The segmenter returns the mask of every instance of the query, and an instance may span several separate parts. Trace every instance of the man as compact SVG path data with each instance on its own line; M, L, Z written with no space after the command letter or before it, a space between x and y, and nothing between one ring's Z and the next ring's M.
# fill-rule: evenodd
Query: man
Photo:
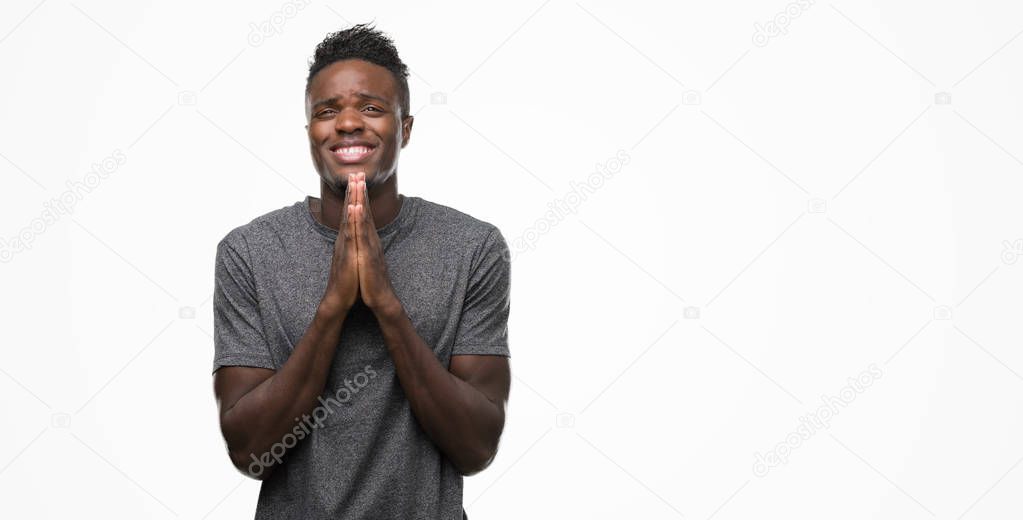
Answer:
M318 45L307 77L306 106L310 152L320 179L320 199L310 197L257 218L227 234L217 247L214 304L215 353L214 382L222 432L234 467L262 482L255 518L462 519L462 477L481 471L494 459L503 428L510 381L507 335L510 275L507 243L495 226L439 204L397 193L398 153L408 144L412 128L407 71L390 39L365 24L332 34Z

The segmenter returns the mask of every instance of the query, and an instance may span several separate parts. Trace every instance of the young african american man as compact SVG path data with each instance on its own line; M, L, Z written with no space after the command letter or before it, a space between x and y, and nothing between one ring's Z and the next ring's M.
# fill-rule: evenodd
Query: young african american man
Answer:
M462 503L463 477L483 470L493 461L504 426L510 379L507 327L510 305L510 261L504 237L495 226L443 205L397 193L397 167L400 150L409 143L412 127L406 67L389 38L365 23L330 35L317 46L306 83L307 132L313 163L320 177L320 199L310 197L268 213L230 231L218 244L215 265L214 320L214 390L219 409L220 426L232 464L245 474L262 482L256 509L256 519L465 519Z

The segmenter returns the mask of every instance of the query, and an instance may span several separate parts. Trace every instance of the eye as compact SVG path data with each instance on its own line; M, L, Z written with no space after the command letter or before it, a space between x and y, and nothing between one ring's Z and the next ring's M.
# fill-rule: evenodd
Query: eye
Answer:
M383 112L380 109L374 106L367 106L366 109L371 109L375 110L379 112Z
M336 111L332 109L327 109L322 111L317 114L317 117L323 117L331 114Z

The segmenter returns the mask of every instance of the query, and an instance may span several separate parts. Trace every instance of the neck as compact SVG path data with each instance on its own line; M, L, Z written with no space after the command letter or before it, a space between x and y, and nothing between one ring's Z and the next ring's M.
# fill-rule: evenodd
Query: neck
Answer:
M400 208L397 186L397 174L393 173L383 184L375 185L367 183L369 204L377 229L384 227L396 218ZM340 229L341 212L344 201L344 191L337 195L325 182L321 180L320 185L320 207L318 212L314 211L313 214L317 221L335 230ZM342 190L347 189L347 181L342 186Z

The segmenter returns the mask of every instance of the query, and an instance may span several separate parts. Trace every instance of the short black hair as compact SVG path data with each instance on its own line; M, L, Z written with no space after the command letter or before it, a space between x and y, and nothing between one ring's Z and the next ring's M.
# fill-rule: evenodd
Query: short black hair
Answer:
M408 83L408 67L403 63L393 41L387 36L367 23L358 24L346 29L328 34L324 40L317 45L314 56L309 63L309 72L306 84L306 94L308 96L313 77L324 68L336 62L348 59L360 59L388 69L396 81L400 106L404 118L410 115L410 97Z

